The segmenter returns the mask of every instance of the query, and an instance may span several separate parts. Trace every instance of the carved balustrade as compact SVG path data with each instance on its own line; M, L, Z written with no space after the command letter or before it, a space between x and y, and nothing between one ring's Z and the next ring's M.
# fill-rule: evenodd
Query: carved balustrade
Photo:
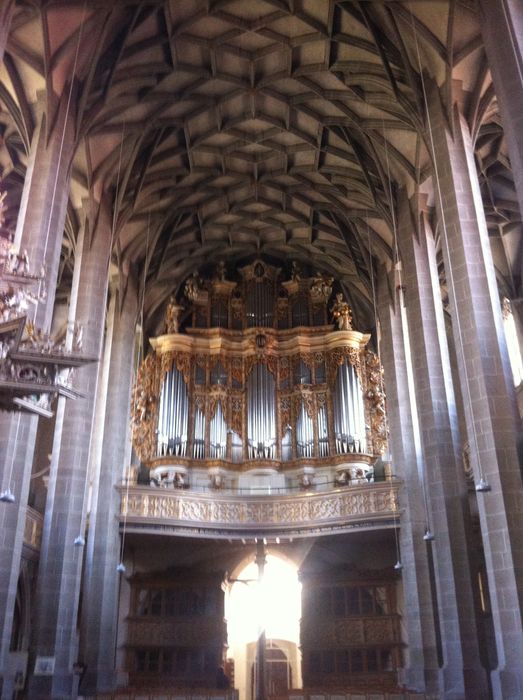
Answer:
M395 526L399 517L398 492L401 482L396 480L377 483L364 483L343 488L284 495L236 495L232 493L198 493L191 491L160 489L136 486L121 487L121 521L127 532L161 531L175 534L220 536L230 538L261 534L277 534L296 535Z

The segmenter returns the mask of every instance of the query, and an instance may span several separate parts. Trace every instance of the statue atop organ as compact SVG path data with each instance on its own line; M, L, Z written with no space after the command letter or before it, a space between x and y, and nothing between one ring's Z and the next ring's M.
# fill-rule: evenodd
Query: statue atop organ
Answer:
M366 348L371 336L353 329L351 309L330 275L314 272L309 276L295 264L288 272L258 259L229 276L223 260L207 273L193 273L186 281L179 299L171 296L166 307L164 334L151 339L151 350L140 367L133 395L133 442L136 455L151 472L151 483L206 487L217 489L262 482L270 476L273 485L306 489L324 483L339 485L372 478L372 465L385 451L387 442L382 371L378 358Z

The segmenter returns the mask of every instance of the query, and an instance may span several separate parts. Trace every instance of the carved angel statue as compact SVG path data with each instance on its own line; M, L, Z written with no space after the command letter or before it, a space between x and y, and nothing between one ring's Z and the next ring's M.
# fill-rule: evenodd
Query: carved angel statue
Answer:
M310 295L313 302L320 302L327 303L332 293L332 285L334 280L332 276L316 272L310 288Z
M165 333L170 334L179 333L179 328L180 314L184 307L177 304L174 296L171 296L168 303L166 310L165 319Z
M292 262L291 271L291 279L294 281L300 281L301 277L301 270L299 264L295 261Z
M188 279L185 284L184 292L186 297L192 302L196 301L201 290L201 280L198 273L195 271Z
M336 294L336 299L330 310L333 316L334 322L336 323L339 330L352 330L352 316L350 308L347 302L343 298L342 293Z
M216 266L215 274L214 279L220 281L225 281L226 279L226 265L224 261L219 261Z

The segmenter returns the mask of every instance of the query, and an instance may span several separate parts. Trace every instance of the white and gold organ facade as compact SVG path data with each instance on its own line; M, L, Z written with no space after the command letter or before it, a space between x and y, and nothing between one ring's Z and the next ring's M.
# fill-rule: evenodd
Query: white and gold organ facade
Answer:
M133 399L133 445L138 458L150 471L152 485L220 489L227 488L280 489L338 486L374 480L373 465L386 449L385 399L379 358L367 348L371 336L352 328L351 312L341 293L333 292L333 279L323 274L303 276L295 264L288 273L259 259L239 269L233 281L228 279L224 263L219 263L206 280L194 273L186 282L180 299L171 298L165 316L165 333L151 340L152 349L139 368Z

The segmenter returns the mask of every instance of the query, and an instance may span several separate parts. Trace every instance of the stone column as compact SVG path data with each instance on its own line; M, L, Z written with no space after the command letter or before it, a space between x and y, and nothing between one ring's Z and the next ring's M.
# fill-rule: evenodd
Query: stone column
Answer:
M407 632L407 659L404 682L407 686L420 692L437 693L440 687L433 605L426 548L423 536L426 522L422 489L419 477L413 425L410 407L410 398L401 317L389 290L388 278L385 269L382 269L378 287L378 300L381 335L381 356L384 372L390 445L393 463L393 472L405 481L400 494L400 506L401 510L399 540L401 555L405 613L404 621Z
M445 697L464 697L486 698L489 692L485 669L481 667L464 518L470 518L467 501L468 496L461 461L458 421L439 283L434 240L421 221L418 236L414 233L410 205L406 193L401 191L399 201L398 234L403 270L404 296L408 321L411 353L423 460L434 539L433 548L444 661L444 677Z
M21 250L27 250L33 272L38 272L45 258L48 274L47 297L38 304L37 319L45 332L49 330L53 313L56 279L59 264L69 186L69 168L75 150L70 127L64 129L65 111L61 110L56 129L46 138L42 119L35 132L22 198L24 202L19 214L17 238ZM3 489L9 487L14 492L15 503L0 503L0 640L0 685L2 689L2 698L12 698L12 680L5 676L7 665L17 580L19 573L27 501L38 418L17 414L0 416L0 483ZM47 227L42 223L50 220L52 225L47 236ZM49 194L56 189L54 198Z
M450 134L436 88L430 85L429 96L431 127L435 148L435 185L443 253L452 312L453 331L458 359L471 455L476 481L482 476L488 480L492 491L478 494L478 503L490 592L492 613L497 643L498 667L492 674L494 698L513 700L523 697L523 635L522 620L523 598L523 495L522 474L516 447L521 431L502 324L500 304L470 137L467 126L457 108L454 109L454 138Z
M96 362L79 369L75 386L84 396L74 401L61 399L57 416L39 567L37 593L37 613L34 638L36 655L55 657L54 676L32 676L29 687L33 698L55 698L70 697L73 685L73 664L77 659L77 622L83 549L82 539L85 534L85 509L88 466L96 391L99 368ZM78 241L79 253L76 258L71 300L70 321L81 325L83 332L81 353L87 356L99 358L103 341L111 239L111 222L109 213L102 208L94 234L90 237L85 225Z
M503 127L509 149L509 154L521 211L523 215L523 4L518 0L479 0L480 16L480 24L490 69L503 122Z
M120 494L116 487L121 484L127 454L136 326L138 306L136 288L130 278L122 304L117 304L112 341L105 415L105 427L101 459L102 469L90 516L90 528L85 570L85 626L82 632L82 658L87 667L82 687L83 693L108 692L114 689L116 682L115 655L117 634L117 620L119 601L119 576L117 569L120 558L120 537L118 525L120 510Z
M2 62L8 38L10 26L15 4L14 0L4 0L0 6L0 62Z

